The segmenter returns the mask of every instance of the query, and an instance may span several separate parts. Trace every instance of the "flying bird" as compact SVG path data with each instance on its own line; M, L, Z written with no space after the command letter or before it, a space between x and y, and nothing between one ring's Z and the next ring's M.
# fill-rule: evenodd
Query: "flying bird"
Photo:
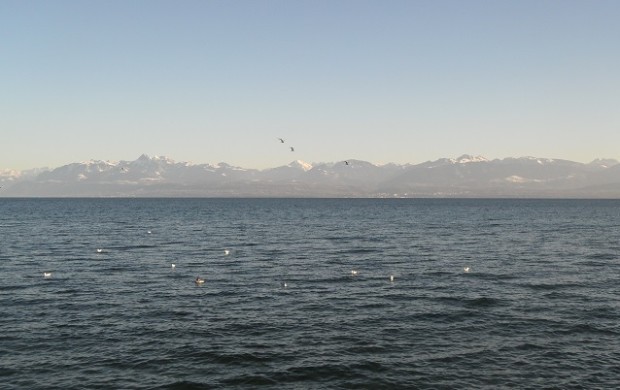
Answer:
M349 165L349 162L348 161L344 161L345 165Z
M294 147L290 147L291 152L294 152L295 151Z
M281 138L276 138L282 143L286 142L285 141L285 140Z

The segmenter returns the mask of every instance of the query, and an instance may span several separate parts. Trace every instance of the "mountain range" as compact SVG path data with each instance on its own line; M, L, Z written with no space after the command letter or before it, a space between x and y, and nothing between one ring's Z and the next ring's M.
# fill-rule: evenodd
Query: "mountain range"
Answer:
M599 159L587 164L565 160L532 157L510 158L489 160L480 156L464 155L454 159L448 158L416 164L399 165L395 164L378 165L359 160L312 164L297 160L285 166L261 170L240 168L224 163L214 165L177 162L166 157L143 155L133 161L90 161L65 165L54 169L38 169L27 171L0 170L0 197L447 197L612 198L620 198L620 162L612 159Z

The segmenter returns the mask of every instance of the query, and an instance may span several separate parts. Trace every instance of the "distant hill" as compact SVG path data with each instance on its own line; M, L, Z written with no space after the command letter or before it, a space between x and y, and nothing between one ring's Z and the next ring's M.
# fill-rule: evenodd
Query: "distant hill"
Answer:
M544 197L620 198L620 164L617 160L599 159L587 164L563 160L529 157L488 160L480 156L463 155L455 159L447 158L416 164L399 165L395 164L378 165L358 160L312 164L297 160L285 166L262 170L240 168L224 163L214 165L177 162L166 157L143 155L133 161L90 161L70 164L53 169L43 169L20 172L14 171L0 171L0 196L5 197Z

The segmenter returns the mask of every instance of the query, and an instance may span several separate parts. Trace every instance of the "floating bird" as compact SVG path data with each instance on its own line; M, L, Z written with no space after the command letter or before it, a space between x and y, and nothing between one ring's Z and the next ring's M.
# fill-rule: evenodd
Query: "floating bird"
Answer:
M288 286L286 282L284 282L283 285L284 288L287 288Z
M349 165L349 162L348 161L344 161L345 165Z
M290 147L291 152L294 152L295 151L294 147Z
M470 271L470 267L465 267L463 268L464 272L468 273Z
M286 142L285 141L284 139L280 138L277 139L282 143Z
M147 234L151 234L152 233L150 229L149 231L148 229Z
M394 275L390 275L390 281L393 282L394 280Z
M171 266L172 269L175 269L176 268L176 264L172 263Z
M123 167L122 166L121 171L126 172L127 172L127 169Z
M98 252L96 253L102 253L103 251L103 249L99 248L95 250Z
M195 282L196 284L201 285L199 284L204 284L205 280L199 277L196 277Z
M229 249L225 249L224 252L225 255L229 255L230 254L230 250Z
M358 273L358 271L356 270L351 270L351 274L354 276L356 276Z
M43 274L44 278L50 278L52 275L52 273L50 272L44 272Z

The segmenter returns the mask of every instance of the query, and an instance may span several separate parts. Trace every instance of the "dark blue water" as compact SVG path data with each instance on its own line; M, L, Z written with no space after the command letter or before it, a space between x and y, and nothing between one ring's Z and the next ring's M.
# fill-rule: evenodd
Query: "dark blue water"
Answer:
M620 384L620 201L554 200L398 200L210 199L0 199L0 389L176 389L247 388L291 389L406 388L618 388ZM202 286L193 282L198 275L206 280Z

